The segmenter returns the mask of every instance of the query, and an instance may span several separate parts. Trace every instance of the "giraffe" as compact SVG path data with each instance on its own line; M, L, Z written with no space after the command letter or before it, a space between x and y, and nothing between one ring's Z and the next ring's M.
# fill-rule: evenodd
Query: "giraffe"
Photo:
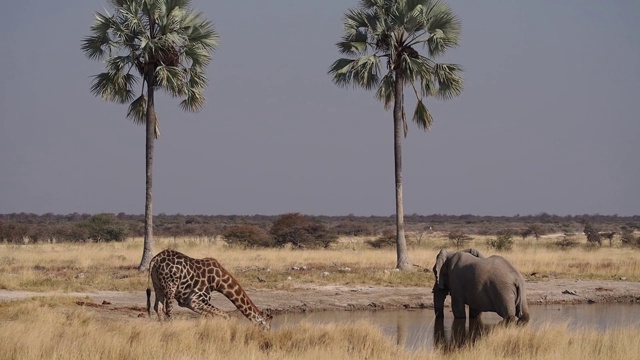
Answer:
M151 260L149 268L149 276L153 284L156 297L154 307L159 319L163 320L163 312L170 321L172 317L172 302L175 297L179 306L188 308L202 316L215 315L225 318L229 317L225 312L215 307L209 303L212 291L217 291L225 296L252 322L264 328L269 329L272 316L260 310L252 301L234 277L214 258L195 259L174 250L163 250ZM151 316L150 287L147 287L147 313Z

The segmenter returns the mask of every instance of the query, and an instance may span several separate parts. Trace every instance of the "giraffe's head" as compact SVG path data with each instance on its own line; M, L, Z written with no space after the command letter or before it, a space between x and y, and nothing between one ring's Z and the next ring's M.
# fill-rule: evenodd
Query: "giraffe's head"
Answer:
M255 315L254 322L258 324L259 326L265 330L270 330L271 326L271 321L273 317L271 313L268 309L266 309Z

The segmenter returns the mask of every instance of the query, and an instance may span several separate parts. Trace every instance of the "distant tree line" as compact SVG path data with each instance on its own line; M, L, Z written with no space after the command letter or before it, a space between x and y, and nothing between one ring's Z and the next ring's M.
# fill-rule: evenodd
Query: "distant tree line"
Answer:
M189 237L202 241L211 241L221 236L230 244L245 247L276 247L288 244L295 248L326 248L340 236L369 236L373 238L367 242L374 248L394 246L394 216L312 216L295 213L279 215L170 215L162 214L155 216L154 231L157 236L175 239ZM420 234L437 231L446 234L456 247L464 246L471 235L483 235L496 236L503 240L494 245L509 244L506 240L516 236L526 239L530 237L536 239L545 234L554 233L574 234L584 232L592 243L602 244L602 239L612 239L615 234L624 244L634 244L636 240L632 232L640 229L640 216L625 217L602 215L559 216L542 213L537 215L521 216L440 215L406 215L406 230ZM49 213L45 214L13 213L0 215L0 242L9 243L74 242L105 242L122 241L130 237L142 237L144 233L144 215L116 214L83 214L77 213L62 215Z

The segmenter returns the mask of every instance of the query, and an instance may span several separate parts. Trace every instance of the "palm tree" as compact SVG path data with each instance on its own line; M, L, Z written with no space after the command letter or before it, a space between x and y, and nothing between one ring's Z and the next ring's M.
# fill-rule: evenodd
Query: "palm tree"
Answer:
M154 91L163 88L170 96L181 98L180 106L184 111L195 112L204 106L203 92L207 83L204 70L211 60L211 56L218 44L219 38L210 21L203 18L203 14L192 11L190 0L108 0L114 9L114 14L95 13L95 20L90 29L92 34L83 39L81 49L90 60L106 60L105 71L93 77L91 92L107 101L130 105L126 116L137 124L146 124L146 176L145 231L143 254L139 269L146 270L153 255L152 169L154 142L159 137L159 127L154 106ZM134 87L138 83L141 91L135 94Z
M429 0L361 0L356 8L348 10L343 19L344 30L342 40L336 44L340 52L347 57L339 59L332 64L328 72L335 84L342 87L357 86L370 90L376 88L376 98L382 101L387 111L393 103L396 203L397 269L407 269L411 267L407 251L404 229L401 144L403 131L405 138L408 130L404 108L404 87L410 85L417 99L413 120L419 128L428 131L433 121L431 114L424 104L423 98L431 96L441 99L449 99L460 94L464 82L458 74L463 69L457 64L436 63L433 59L458 43L461 22L444 2ZM426 49L428 57L420 54L416 48Z

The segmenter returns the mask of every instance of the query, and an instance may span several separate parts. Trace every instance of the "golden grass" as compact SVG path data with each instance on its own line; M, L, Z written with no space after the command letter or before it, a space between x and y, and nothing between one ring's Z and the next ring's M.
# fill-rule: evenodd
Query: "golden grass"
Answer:
M272 331L264 331L249 323L219 319L177 320L170 323L163 323L145 318L126 322L97 319L91 313L80 308L70 311L63 311L51 306L49 300L37 298L26 301L19 301L2 304L2 311L6 314L9 308L14 316L3 318L0 328L0 344L3 344L0 359L216 359L337 359L358 358L395 359L403 351L391 345L376 325L358 323L346 326L320 325L303 324Z
M409 233L410 259L418 265L413 272L394 272L396 257L395 249L372 249L365 244L366 238L343 238L330 249L320 250L264 249L242 249L228 246L222 241L202 243L189 239L156 239L156 252L166 248L174 248L193 257L215 257L246 287L263 288L288 288L300 283L323 285L327 284L397 286L431 286L434 276L419 270L430 269L440 248L454 249L444 234L435 233L417 243ZM99 290L136 291L147 287L147 274L137 271L143 240L139 238L120 243L96 244L66 244L0 245L0 289L40 291L60 290L65 291L94 291ZM525 241L516 238L512 251L498 252L487 247L486 241L490 237L477 237L464 247L475 247L487 255L498 254L507 257L525 276L537 272L539 277L547 276L556 278L607 279L617 280L624 276L630 281L640 281L640 250L607 245L595 248L587 245L585 239L578 237L582 245L568 250L560 250L552 244L562 235L550 235L537 240L529 239ZM267 281L258 282L258 276ZM325 271L330 275L321 276Z
M471 359L478 360L501 359L534 359L559 360L610 359L635 359L640 353L640 344L637 340L638 328L630 327L613 329L605 332L600 332L586 327L579 330L569 330L567 325L555 324L548 324L539 328L525 327L498 327L488 335L482 338L472 347L468 347L458 352L449 355L451 359Z
M447 353L426 349L409 352L392 343L390 338L384 336L379 327L367 322L361 322L344 325L314 325L303 323L265 332L248 322L218 319L178 320L168 323L162 323L145 317L126 321L106 320L80 307L74 309L67 306L75 299L47 297L0 303L0 359L87 359L228 359L315 359L319 360L352 359L472 359L476 360L515 359L581 360L586 359L633 359L640 353L640 343L637 339L638 328L622 328L600 332L591 329L569 330L567 325L545 325L541 327L496 327L473 345Z

